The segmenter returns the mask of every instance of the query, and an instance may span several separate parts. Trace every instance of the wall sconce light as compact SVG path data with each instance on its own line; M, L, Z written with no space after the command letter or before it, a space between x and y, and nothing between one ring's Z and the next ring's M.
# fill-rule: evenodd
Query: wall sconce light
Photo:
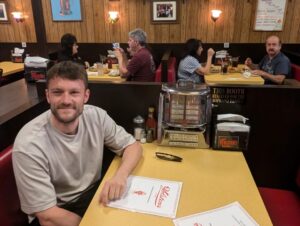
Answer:
M110 23L112 24L116 23L119 19L119 12L117 11L111 11L107 12L109 13L109 18L108 18Z
M215 23L216 21L220 16L220 14L223 12L220 10L211 10L211 18Z
M10 14L12 14L14 19L15 19L17 23L22 22L24 22L25 19L23 13L18 11L13 12Z

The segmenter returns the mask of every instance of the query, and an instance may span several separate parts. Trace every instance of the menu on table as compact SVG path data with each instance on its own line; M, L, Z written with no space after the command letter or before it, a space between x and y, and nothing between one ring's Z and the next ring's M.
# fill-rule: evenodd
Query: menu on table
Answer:
M181 192L182 182L163 180L138 176L131 176L128 178L126 190L124 194L121 199L115 201L111 201L108 206L121 209L143 213L150 214L172 218L176 217L177 208Z
M225 206L204 212L172 220L175 226L222 226L226 225L235 226L257 226L259 225L247 212L237 201L232 203Z

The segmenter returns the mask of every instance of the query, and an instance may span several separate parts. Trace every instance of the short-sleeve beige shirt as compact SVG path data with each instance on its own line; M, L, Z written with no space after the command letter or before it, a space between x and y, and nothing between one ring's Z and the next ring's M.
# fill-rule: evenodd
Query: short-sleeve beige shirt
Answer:
M93 183L101 178L101 172L103 157L103 149L104 145L117 154L121 155L125 147L135 142L134 138L112 120L105 111L97 107L89 105L85 105L82 115L80 115L78 131L76 135L66 135L55 129L50 123L50 109L28 123L21 129L16 138L13 149L13 164L22 210L26 213L30 215L36 212L42 211L54 206L63 204L77 197Z

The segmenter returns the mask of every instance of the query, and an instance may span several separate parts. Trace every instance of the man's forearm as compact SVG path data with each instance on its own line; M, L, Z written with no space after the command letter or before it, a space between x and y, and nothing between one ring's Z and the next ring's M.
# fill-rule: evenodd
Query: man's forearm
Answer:
M122 75L126 74L128 71L126 65L127 67L125 60L124 62L124 58L120 59L119 60L119 70Z
M48 209L47 210L36 213L36 217L37 217L41 226L78 226L81 220L81 217L76 214L72 212L56 206Z
M125 190L126 186L126 182L128 177L134 168L135 168L142 156L142 149L141 145L137 142L136 142L126 147L124 152L123 155L121 164L119 168L116 172L114 176L105 182L102 190L100 194L100 198L99 201L105 205L110 201L113 200L121 198Z
M262 70L253 70L252 73L260 76L264 78L265 79L271 80L273 82L277 84L282 84L286 76L284 75L276 75L270 74Z
M129 175L136 166L141 158L142 156L142 149L141 145L137 142L136 142L131 145L128 146L125 150L122 157L122 162L118 170L117 170L116 174L121 174L127 177L129 176Z
M128 72L127 68L127 64L128 60L126 55L125 53L121 53L123 54L119 57L118 62L119 60L118 64L119 62L119 69L121 73L122 74L126 74Z
M266 78L277 84L280 84L278 85L282 84L285 78L285 75L273 75L266 72L265 71L262 75L262 77Z

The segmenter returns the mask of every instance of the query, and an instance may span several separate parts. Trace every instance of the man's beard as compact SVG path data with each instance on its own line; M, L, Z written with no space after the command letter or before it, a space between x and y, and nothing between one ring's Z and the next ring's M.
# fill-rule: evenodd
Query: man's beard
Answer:
M80 109L73 105L67 106L62 104L58 106L57 107L53 106L50 107L52 113L56 119L60 122L65 124L69 124L73 122L82 114L83 109L84 108ZM60 109L74 109L75 111L75 113L69 117L65 118L66 117L61 117L61 116L58 111Z

